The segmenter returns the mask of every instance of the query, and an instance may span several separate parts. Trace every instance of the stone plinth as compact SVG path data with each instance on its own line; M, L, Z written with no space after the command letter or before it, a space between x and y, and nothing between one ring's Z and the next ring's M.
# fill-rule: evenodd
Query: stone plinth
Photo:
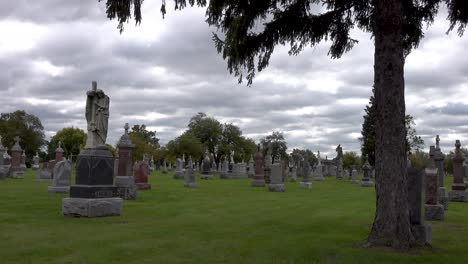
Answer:
M76 166L76 176L75 185L70 186L70 197L62 200L62 213L66 216L89 217L97 217L115 215L120 215L122 210L122 199L118 196L119 194L116 186L113 185L114 177L114 157L106 147L100 147L83 149L77 157Z
M115 185L117 188L117 193L119 197L125 200L136 200L137 196L137 187L135 183L135 178L132 176L117 176L115 180Z
M186 181L184 184L184 187L189 188L196 188L197 186L196 182L195 181L195 176L194 172L193 165L191 158L190 158L188 163L189 165L187 170Z
M296 167L292 167L291 170L290 182L296 182L297 180L297 171Z
M183 163L181 159L179 157L176 161L176 168L175 172L173 176L173 179L184 179L184 172Z
M362 178L360 186L363 187L372 187L374 186L374 182L371 179L372 168L367 159L362 168L363 170L363 178Z
M151 189L151 185L148 182L148 177L149 167L148 163L147 163L143 161L139 161L138 163L137 161L134 167L134 172L135 182L138 190L147 190Z
M410 221L412 233L414 237L417 244L421 246L431 243L432 237L431 232L432 230L430 224L424 224L422 217L422 179L424 174L424 170L415 168L407 167L408 179L407 183L408 191L408 202Z
M113 197L111 198L94 198L90 199L80 198L64 198L62 201L62 212L64 216L83 217L95 217L114 216L118 216L122 214L123 201L121 198Z
M21 167L21 161L22 149L15 146L12 148L11 153L11 157L10 176L11 178L15 178L19 179L24 178L24 171Z
M464 180L466 171L463 165L465 159L461 152L461 145L459 140L457 140L455 146L456 147L454 157L452 158L453 162L453 183L451 187L452 191L450 192L448 197L450 201L467 202L468 199L468 195L466 191L466 186Z
M351 176L350 183L353 184L360 184L358 177L358 173L356 169L353 169L351 172Z
M426 182L426 192L425 215L425 220L444 220L444 206L439 203L438 196L438 177L437 168L433 167L425 168Z
M41 167L37 172L36 181L52 181L52 175L51 171L48 166L49 164L48 162L44 162L42 165L42 169Z
M271 171L270 178L270 182L268 185L268 190L271 192L284 192L285 188L284 184L282 180L282 167L280 163L275 163L270 166Z
M71 175L72 171L71 166L71 161L66 160L62 160L62 161L56 163L54 169L53 169L55 177L53 180L53 185L48 187L48 192L53 193L68 193L70 189L71 179Z
M320 164L319 163L316 167L314 175L314 180L317 181L324 181L325 179L323 175L323 166Z
M257 151L255 155L255 161L254 168L255 172L251 184L252 187L264 187L266 183L265 182L264 174L263 161L263 156L260 149L260 145L257 146Z

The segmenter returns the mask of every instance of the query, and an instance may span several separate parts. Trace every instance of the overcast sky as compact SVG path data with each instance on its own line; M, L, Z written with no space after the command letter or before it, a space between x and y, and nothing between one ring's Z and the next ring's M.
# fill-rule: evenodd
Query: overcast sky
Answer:
M225 61L217 53L211 39L213 30L204 21L204 9L191 8L175 12L171 5L164 21L159 13L160 1L145 1L143 5L143 20L141 25L127 24L122 35L117 29L117 22L108 20L105 13L105 2L66 0L47 0L37 1L18 0L0 2L0 108L1 113L22 109L39 117L44 125L48 139L63 127L74 126L87 130L84 112L86 93L94 79L111 99L108 142L114 145L122 133L124 124L146 124L150 130L155 130L163 145L186 130L190 117L201 111L223 122L231 122L240 127L244 135L257 141L262 137L276 130L284 132L289 148L307 148L334 157L336 144L341 144L344 151L360 151L359 140L365 105L369 102L373 81L373 43L369 35L357 30L352 33L360 42L353 50L336 61L327 56L329 44L325 43L305 50L297 57L287 56L288 47L277 47L271 59L269 68L257 76L251 88L237 82L237 78L228 74ZM434 143L435 134L439 134L444 152L453 149L455 139L460 139L464 147L468 142L468 61L466 57L467 35L458 38L456 31L447 35L446 13L441 13L429 29L419 48L407 58L405 70L407 113L415 117L417 133L426 141L425 148Z

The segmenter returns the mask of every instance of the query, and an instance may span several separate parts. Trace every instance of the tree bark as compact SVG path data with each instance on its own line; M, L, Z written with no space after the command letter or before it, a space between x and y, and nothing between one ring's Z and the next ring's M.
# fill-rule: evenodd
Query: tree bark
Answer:
M376 210L374 222L368 240L368 246L389 246L401 250L407 250L414 239L411 232L407 199L406 145L405 128L404 67L404 56L402 42L402 0L375 0L374 35L375 39L374 72L376 115L375 169L376 175Z

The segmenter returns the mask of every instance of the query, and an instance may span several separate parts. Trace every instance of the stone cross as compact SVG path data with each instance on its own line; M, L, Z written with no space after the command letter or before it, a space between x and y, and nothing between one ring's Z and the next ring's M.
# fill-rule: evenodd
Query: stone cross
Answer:
M15 142L15 144L19 144L20 140L20 137L19 136L15 136L14 138Z
M436 135L436 149L440 149L439 144L440 140L439 135Z
M62 148L61 147L62 142L60 140L58 143L58 148Z
M126 122L124 128L125 130L125 134L128 134L129 126L128 122L127 124Z

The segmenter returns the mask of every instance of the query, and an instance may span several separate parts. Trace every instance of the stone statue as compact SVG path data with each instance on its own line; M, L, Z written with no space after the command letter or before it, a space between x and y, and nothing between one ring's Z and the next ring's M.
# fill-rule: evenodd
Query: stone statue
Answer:
M337 154L337 158L342 158L343 156L343 151L341 145L339 144L336 149Z
M87 139L85 148L95 148L101 146L105 146L107 135L108 128L109 110L109 98L101 89L97 90L97 83L93 81L91 90L87 92L86 112L87 128L88 132L87 135Z
M318 161L318 165L321 165L321 160L320 151L318 151L317 159Z
M440 140L439 135L436 135L436 149L440 149L439 144Z

